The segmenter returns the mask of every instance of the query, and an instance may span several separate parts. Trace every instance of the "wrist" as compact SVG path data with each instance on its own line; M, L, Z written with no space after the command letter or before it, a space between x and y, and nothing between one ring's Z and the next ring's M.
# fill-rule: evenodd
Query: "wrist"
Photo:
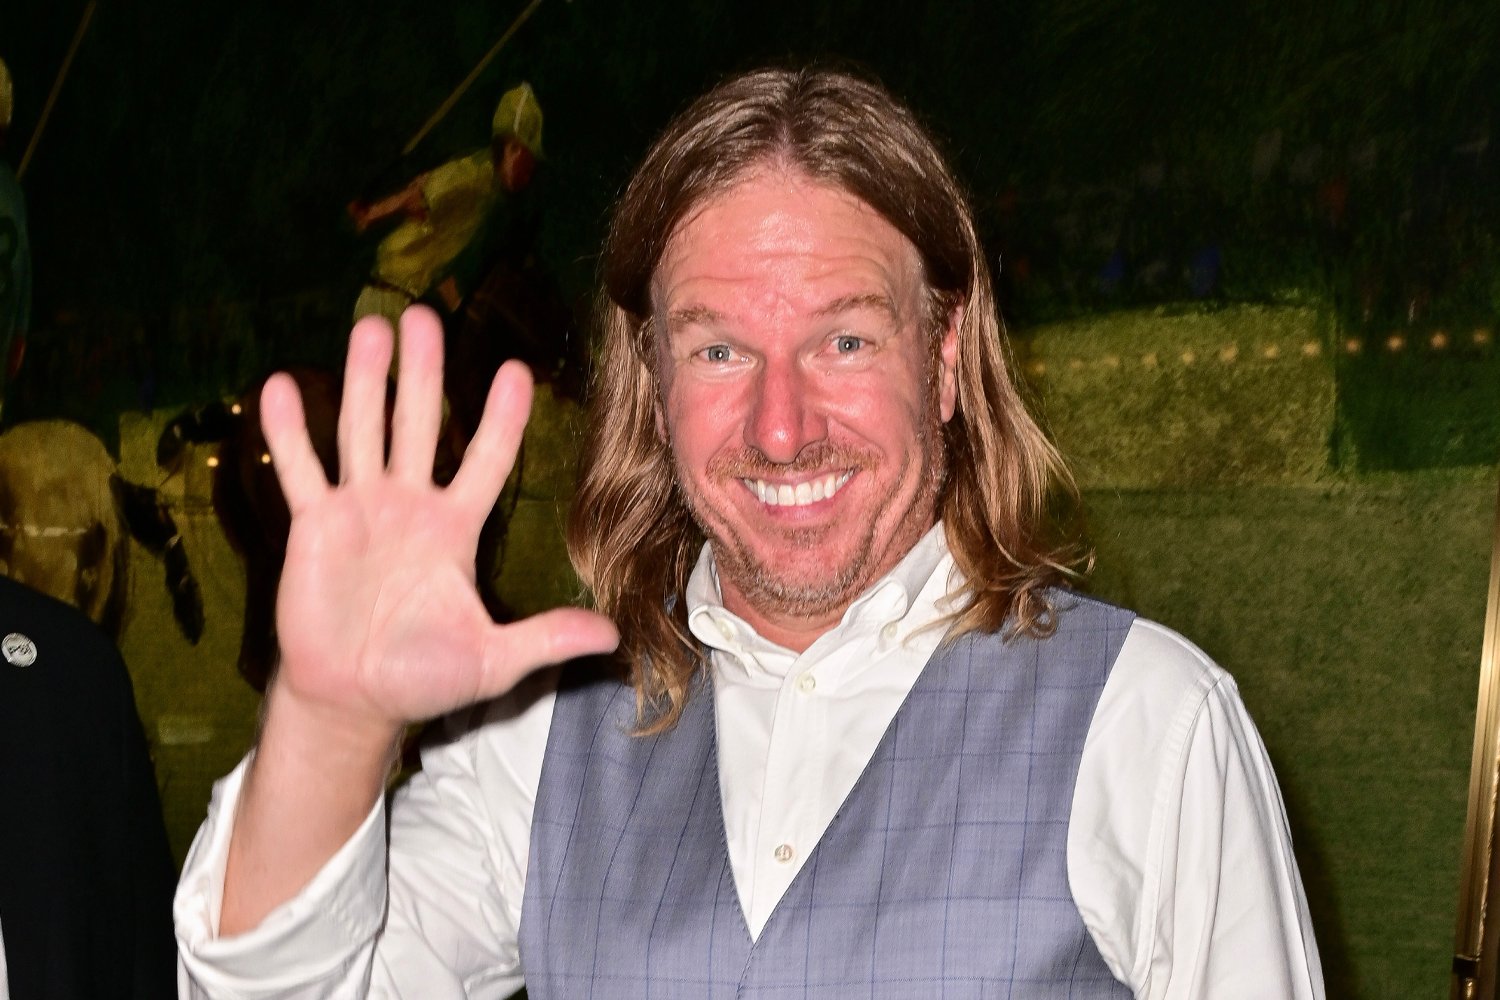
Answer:
M361 714L342 706L332 705L305 697L274 679L266 695L257 753L256 771L267 765L279 771L300 771L298 779L339 788L361 799L380 792L395 765L404 726L398 722Z
M303 889L323 865L358 830L384 793L395 759L402 728L306 700L274 682L267 694L259 742L240 792L226 865L219 933L227 937L258 925L271 910Z
M257 801L269 792L293 813L304 807L313 807L335 827L358 823L384 791L395 764L403 728L361 718L355 714L302 699L273 680L266 694L260 731L244 790Z

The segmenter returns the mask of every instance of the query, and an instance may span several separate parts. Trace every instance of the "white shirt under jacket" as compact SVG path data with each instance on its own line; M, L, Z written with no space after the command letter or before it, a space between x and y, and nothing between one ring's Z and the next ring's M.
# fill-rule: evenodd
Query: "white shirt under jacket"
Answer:
M1081 761L1067 843L1067 876L1083 919L1111 971L1140 997L1155 1000L1320 1000L1324 996L1318 955L1281 798L1269 760L1231 678L1185 639L1157 624L1138 619L1129 632L1091 723ZM389 872L383 805L300 894L273 912L252 932L223 940L215 938L226 856L244 764L219 783L182 875L175 906L184 998L503 998L522 985L517 943L532 813L554 702L549 691L523 709L509 696L454 719L455 739L425 752L423 771L395 794L389 817ZM881 735L941 638L940 620L959 579L939 524L887 575L849 608L840 625L799 655L770 644L724 607L706 548L686 592L692 634L711 648L723 799L732 871L749 927L756 935L870 758ZM790 860L778 861L779 845L792 847Z

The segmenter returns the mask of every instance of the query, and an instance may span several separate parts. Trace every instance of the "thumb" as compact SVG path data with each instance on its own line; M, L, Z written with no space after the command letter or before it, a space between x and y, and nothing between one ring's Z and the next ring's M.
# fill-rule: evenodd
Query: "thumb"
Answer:
M513 623L491 626L485 644L479 698L493 697L509 689L525 674L540 667L586 656L611 652L618 647L620 633L609 618L595 612L577 608L560 608L538 614Z

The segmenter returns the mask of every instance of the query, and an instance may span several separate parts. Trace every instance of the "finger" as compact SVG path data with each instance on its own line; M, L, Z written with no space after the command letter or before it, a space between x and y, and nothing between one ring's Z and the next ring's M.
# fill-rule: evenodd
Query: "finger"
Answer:
M399 370L392 428L390 471L395 477L411 483L427 483L431 482L436 444L441 425L443 391L442 387L443 333L440 321L433 311L425 307L411 307L402 314L399 342Z
M460 508L483 517L493 505L510 471L523 435L532 400L532 378L525 365L516 361L510 361L501 366L492 383L479 426L466 450L463 462L449 489L449 495Z
M385 416L386 387L392 354L392 335L388 321L378 316L367 316L358 321L351 332L338 425L338 437L341 483L379 476L384 468Z
M619 633L613 622L602 614L577 608L559 608L532 616L510 624L493 626L488 634L484 654L481 698L493 697L509 689L525 674L539 667L563 662L580 657L611 652L619 645Z
M285 373L277 373L264 384L261 396L261 425L280 485L290 510L294 515L324 495L330 489L327 477L310 440L300 393L293 379Z

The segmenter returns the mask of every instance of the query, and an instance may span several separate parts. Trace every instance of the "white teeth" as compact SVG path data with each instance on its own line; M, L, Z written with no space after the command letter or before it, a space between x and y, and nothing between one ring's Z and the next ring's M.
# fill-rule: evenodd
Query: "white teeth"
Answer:
M831 474L794 485L784 484L777 485L758 479L748 479L742 480L750 491L762 502L771 506L804 506L830 498L839 491L852 476L852 472Z

